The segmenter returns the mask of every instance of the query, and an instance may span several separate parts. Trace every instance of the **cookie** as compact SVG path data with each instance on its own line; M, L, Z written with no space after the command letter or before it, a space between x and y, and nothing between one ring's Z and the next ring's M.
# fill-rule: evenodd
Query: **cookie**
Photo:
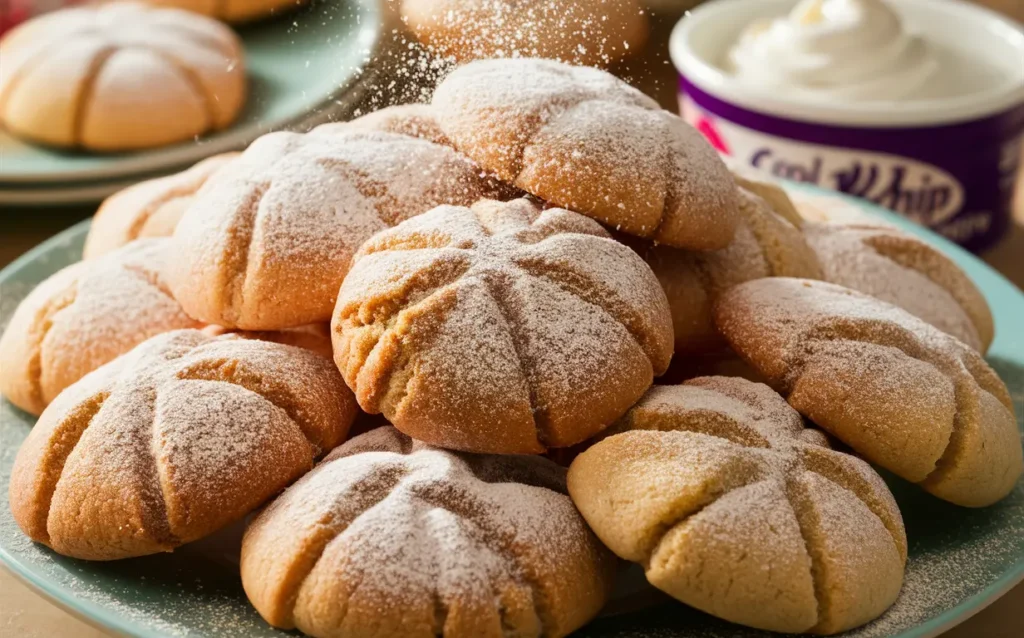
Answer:
M304 349L227 335L214 338L192 329L159 335L90 374L65 390L45 411L20 448L13 467L9 495L13 516L26 535L64 555L91 560L111 560L168 551L207 535L240 518L313 467L313 460L342 441L356 413L355 404L330 361Z
M371 112L346 122L334 122L318 126L314 130L320 133L346 132L356 128L363 130L371 130L399 134L422 139L441 145L452 146L441 129L432 107L428 104L402 104L388 107Z
M800 415L769 387L736 378L703 377L678 386L656 386L610 430L615 433L576 457L568 473L568 489L576 505L600 539L620 557L643 564L649 583L689 605L732 622L778 632L831 634L857 627L881 615L897 599L903 580L907 546L902 518L887 486L868 464L852 456L831 450L822 433L804 428Z
M456 148L505 181L558 206L581 212L625 233L692 250L716 250L728 246L739 224L737 187L720 158L700 134L681 119L661 109L655 101L615 77L600 70L535 59L504 59L472 62L451 73L435 91L432 101L440 126Z
M242 583L251 602L270 624L287 630L295 627L312 636L388 636L464 638L516 636L564 637L595 616L607 600L614 580L616 561L589 530L565 492L565 470L541 457L473 455L432 448L385 426L354 439L333 451L319 466L270 504L250 525L243 540L241 559Z
M734 285L758 278L776 276L822 277L822 271L815 254L800 231L772 209L763 199L741 188L739 211L742 220L731 243L725 248L717 251L695 252L647 243L638 247L664 289L671 309L675 340L675 351L680 357L719 351L725 348L724 340L719 336L712 318L713 303L720 294Z
M36 416L63 390L93 370L121 355L152 336L172 330L199 327L203 324L189 317L169 293L162 272L171 258L170 239L140 240L96 259L71 265L59 271L38 285L18 306L0 340L0 391L11 403Z
M768 278L740 284L721 295L715 309L715 323L732 348L783 394L796 409L870 461L957 505L977 507L993 504L1011 491L1023 469L1021 441L1010 395L1004 383L973 348L899 308L859 292L830 283L788 278Z
M97 151L125 151L149 148L185 141L231 126L244 105L247 87L244 56L240 40L230 29L215 20L189 12L130 3L111 3L70 8L42 15L15 28L0 41L0 56L5 60L0 75L0 122L13 134L33 142L62 147L77 147Z
M636 0L617 0L610 2L594 2L590 0L563 0L559 2L540 0L402 0L401 19L420 42L436 55L462 63L480 59L524 57L553 59L588 66L607 66L642 49L647 40L648 24L646 15Z
M409 136L375 131L354 130L301 134L280 132L265 135L208 180L179 223L173 239L177 256L166 272L175 296L189 314L208 323L250 330L276 330L329 320L339 287L359 246L376 232L444 203L469 204L494 193L494 186L471 161L450 148Z
M722 158L739 187L763 199L777 215L781 217L798 229L802 227L804 219L787 192L778 181L762 171L723 154Z
M928 244L896 228L882 225L853 225L833 223L807 222L804 227L804 234L822 266L822 279L871 295L901 308L956 338L982 353L986 352L994 337L994 320L985 298L966 274L950 259Z
M172 235L181 217L199 189L210 176L238 154L226 153L203 160L186 170L172 175L144 181L124 189L107 198L101 205L93 217L83 250L83 259L90 259L110 252L134 240L147 237L166 237Z
M651 271L632 250L613 240L593 219L561 209L543 210L526 199L503 203L482 200L471 208L442 206L373 237L360 249L340 290L332 325L336 363L366 413L381 413L402 432L424 442L446 448L485 453L539 453L550 447L566 447L587 439L621 416L665 369L672 354L672 327L666 298Z

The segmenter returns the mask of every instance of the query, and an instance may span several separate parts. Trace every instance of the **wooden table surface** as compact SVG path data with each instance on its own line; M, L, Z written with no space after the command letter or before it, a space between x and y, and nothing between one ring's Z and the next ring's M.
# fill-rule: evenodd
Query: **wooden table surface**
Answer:
M103 638L109 634L92 627L55 606L22 583L6 570L0 569L0 638L50 638L55 636L81 638ZM92 215L94 206L56 209L26 209L10 210L0 206L0 268L18 256L48 237ZM942 638L1018 638L1024 634L1024 584L1020 584L1002 598L959 626L944 634ZM1008 236L996 247L981 257L1020 288L1024 289L1024 188L1019 188L1015 206L1015 222ZM657 28L652 41L655 46L645 54L642 67L658 70L651 74L628 67L621 69L622 73L635 76L638 85L654 95L668 107L674 108L675 92L675 78L670 66L666 65L664 47L658 48L660 42L664 43L668 25ZM990 5L1024 17L1024 0L986 0ZM1023 172L1019 184L1024 184Z

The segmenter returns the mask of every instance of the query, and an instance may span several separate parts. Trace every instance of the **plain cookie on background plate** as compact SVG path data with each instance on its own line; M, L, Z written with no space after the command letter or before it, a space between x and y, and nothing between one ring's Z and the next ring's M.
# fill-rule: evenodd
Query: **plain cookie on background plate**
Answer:
M112 251L134 240L147 237L164 237L172 235L185 210L190 204L196 193L211 176L239 153L225 153L208 158L179 173L144 181L126 188L110 196L102 203L92 219L83 250L83 259L91 259Z
M161 9L133 3L114 3L70 8L42 15L17 27L0 39L0 121L12 134L36 142L59 147L77 147L97 151L123 151L143 149L186 141L228 127L237 117L245 102L247 86L243 48L235 33L216 20L177 9Z
M682 602L732 622L778 632L831 634L857 627L881 615L896 600L902 585L908 547L901 515L885 483L865 461L831 450L823 433L804 428L800 415L767 386L736 378L704 376L677 386L655 386L611 430L612 434L575 458L568 473L569 494L599 538L620 557L643 564L649 582Z
M636 0L458 0L401 0L401 18L418 39L437 55L463 63L478 59L519 57L546 58L587 66L605 66L641 50L647 40L648 24L646 15Z
M638 255L613 239L593 219L562 209L540 210L540 206L524 199L509 202L481 201L470 208L442 206L374 236L361 247L340 290L332 325L336 362L365 412L381 413L403 433L436 446L483 453L539 453L550 447L568 447L591 437L622 415L667 367L672 354L672 323L665 295L653 274Z
M0 392L21 409L37 416L63 390L87 374L153 336L171 330L201 327L202 323L189 317L169 293L162 272L171 257L169 238L153 238L135 242L96 259L70 265L40 283L19 305L0 339Z
M265 135L208 180L179 222L173 238L176 258L166 271L172 292L189 314L212 324L249 330L276 330L329 320L339 288L357 248L373 234L441 204L470 204L484 197L504 195L504 188L483 174L472 161L450 148L417 137L345 126L304 134L281 132Z
M740 284L720 296L715 308L715 323L732 348L781 392L796 409L870 461L954 504L975 507L990 505L1010 493L1024 469L1024 455L1010 394L1002 381L976 350L898 307L859 292L830 283L790 278L768 278Z
M241 581L252 604L271 625L287 629L296 627L313 637L501 638L505 636L540 636L555 638L567 635L595 617L609 597L614 581L617 560L594 536L566 494L564 469L541 457L462 454L431 447L407 437L391 427L383 427L353 439L333 451L313 470L266 507L247 528L241 551Z
M12 469L9 494L11 511L24 534L62 554L89 560L114 560L167 551L207 535L239 519L312 468L315 459L343 441L358 409L330 360L301 348L231 336L212 337L195 330L182 330L155 337L70 386L47 408L20 448Z
M503 180L550 203L588 215L620 231L681 248L696 250L719 250L729 244L739 223L737 186L720 158L701 135L677 116L661 109L655 101L612 75L596 69L537 59L503 59L472 62L453 71L437 88L431 100L441 127L454 146Z

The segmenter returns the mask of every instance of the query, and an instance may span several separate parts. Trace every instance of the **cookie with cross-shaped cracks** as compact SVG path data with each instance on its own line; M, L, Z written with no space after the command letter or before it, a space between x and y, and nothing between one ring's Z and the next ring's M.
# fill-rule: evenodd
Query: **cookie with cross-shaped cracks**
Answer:
M300 629L311 636L389 636L466 638L514 636L562 637L583 625L601 609L612 587L616 564L614 556L596 539L565 493L565 470L543 457L464 454L431 447L406 436L391 427L382 427L356 438L333 451L310 473L276 499L251 523L244 537L241 558L242 583L249 598L261 615L275 627Z
M314 459L343 440L356 413L355 403L330 360L301 348L225 335L214 338L197 330L180 330L155 337L68 387L45 411L20 448L12 470L9 501L15 519L26 535L64 555L93 560L111 560L168 551L211 533L240 518L313 467Z
M566 447L585 440L619 418L665 370L672 354L672 329L667 300L653 273L638 255L613 239L592 219L563 209L542 209L523 198L507 203L484 200L470 207L442 206L375 236L361 247L341 288L332 324L335 360L364 411L384 414L399 430L419 440L446 448L483 453L539 453L550 447Z
M733 622L780 632L832 634L864 624L883 613L895 600L902 585L907 547L902 519L889 489L869 465L856 457L831 450L823 433L804 428L801 416L768 386L733 377L702 377L677 386L656 386L610 430L616 433L579 455L570 468L567 487L576 505L602 541L619 556L642 564L650 583L689 605Z

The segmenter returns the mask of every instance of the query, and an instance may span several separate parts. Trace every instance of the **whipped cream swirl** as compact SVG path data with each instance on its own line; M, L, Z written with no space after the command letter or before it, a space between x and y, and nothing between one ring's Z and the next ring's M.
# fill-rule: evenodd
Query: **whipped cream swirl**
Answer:
M787 16L753 23L744 32L729 53L728 60L734 75L747 86L797 94L808 99L843 99L863 101L900 101L931 96L936 92L939 68L936 54L925 40L906 31L898 15L881 0L803 0Z

